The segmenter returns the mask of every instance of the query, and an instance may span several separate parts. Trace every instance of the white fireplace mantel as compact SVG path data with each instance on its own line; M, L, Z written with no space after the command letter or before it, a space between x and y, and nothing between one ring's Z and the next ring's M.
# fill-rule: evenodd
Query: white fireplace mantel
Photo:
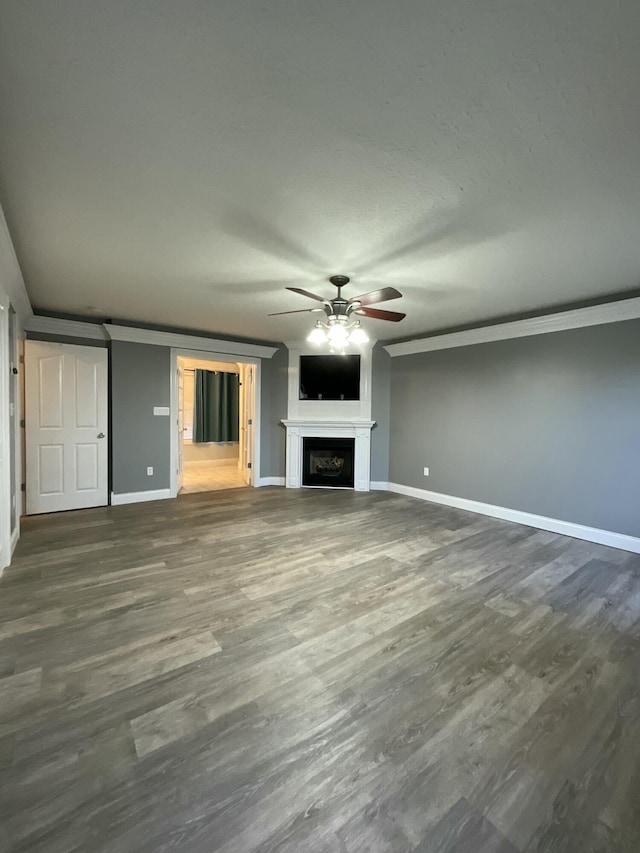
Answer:
M286 487L299 489L302 485L302 439L311 437L324 438L354 438L354 491L370 491L370 456L371 430L376 421L343 419L334 421L322 420L317 421L288 419L282 421L286 429L287 438L286 445Z

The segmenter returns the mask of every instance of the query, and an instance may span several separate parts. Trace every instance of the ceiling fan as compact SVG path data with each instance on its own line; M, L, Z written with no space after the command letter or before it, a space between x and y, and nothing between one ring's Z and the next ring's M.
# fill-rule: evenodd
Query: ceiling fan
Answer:
M333 275L328 279L337 289L337 297L329 299L299 288L287 287L289 291L305 296L323 304L319 307L272 313L268 316L278 316L287 314L320 312L325 314L325 322L318 320L308 340L315 343L330 342L332 346L343 347L348 343L365 343L368 339L357 318L360 316L393 322L400 322L407 314L403 313L368 307L375 304L403 297L401 293L393 287L387 287L347 299L343 297L341 291L350 281L349 277L344 275Z

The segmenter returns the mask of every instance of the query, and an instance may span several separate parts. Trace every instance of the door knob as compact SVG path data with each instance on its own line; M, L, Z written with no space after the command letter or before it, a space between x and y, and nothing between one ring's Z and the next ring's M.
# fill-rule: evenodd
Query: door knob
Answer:
M102 432L100 432L97 437L97 438L101 439L105 437L105 434Z

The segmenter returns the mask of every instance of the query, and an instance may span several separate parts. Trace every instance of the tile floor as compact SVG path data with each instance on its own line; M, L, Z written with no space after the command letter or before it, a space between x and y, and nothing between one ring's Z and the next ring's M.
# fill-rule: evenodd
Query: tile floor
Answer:
M244 473L238 470L236 463L226 465L213 464L205 462L186 462L184 465L183 484L180 494L188 494L243 487L247 485L244 479Z

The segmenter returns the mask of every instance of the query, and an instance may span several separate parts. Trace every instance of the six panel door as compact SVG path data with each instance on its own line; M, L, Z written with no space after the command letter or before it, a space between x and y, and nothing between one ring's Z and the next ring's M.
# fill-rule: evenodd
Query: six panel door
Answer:
M33 341L27 341L25 347L26 505L27 514L34 514L106 505L108 484L108 351L104 348Z

